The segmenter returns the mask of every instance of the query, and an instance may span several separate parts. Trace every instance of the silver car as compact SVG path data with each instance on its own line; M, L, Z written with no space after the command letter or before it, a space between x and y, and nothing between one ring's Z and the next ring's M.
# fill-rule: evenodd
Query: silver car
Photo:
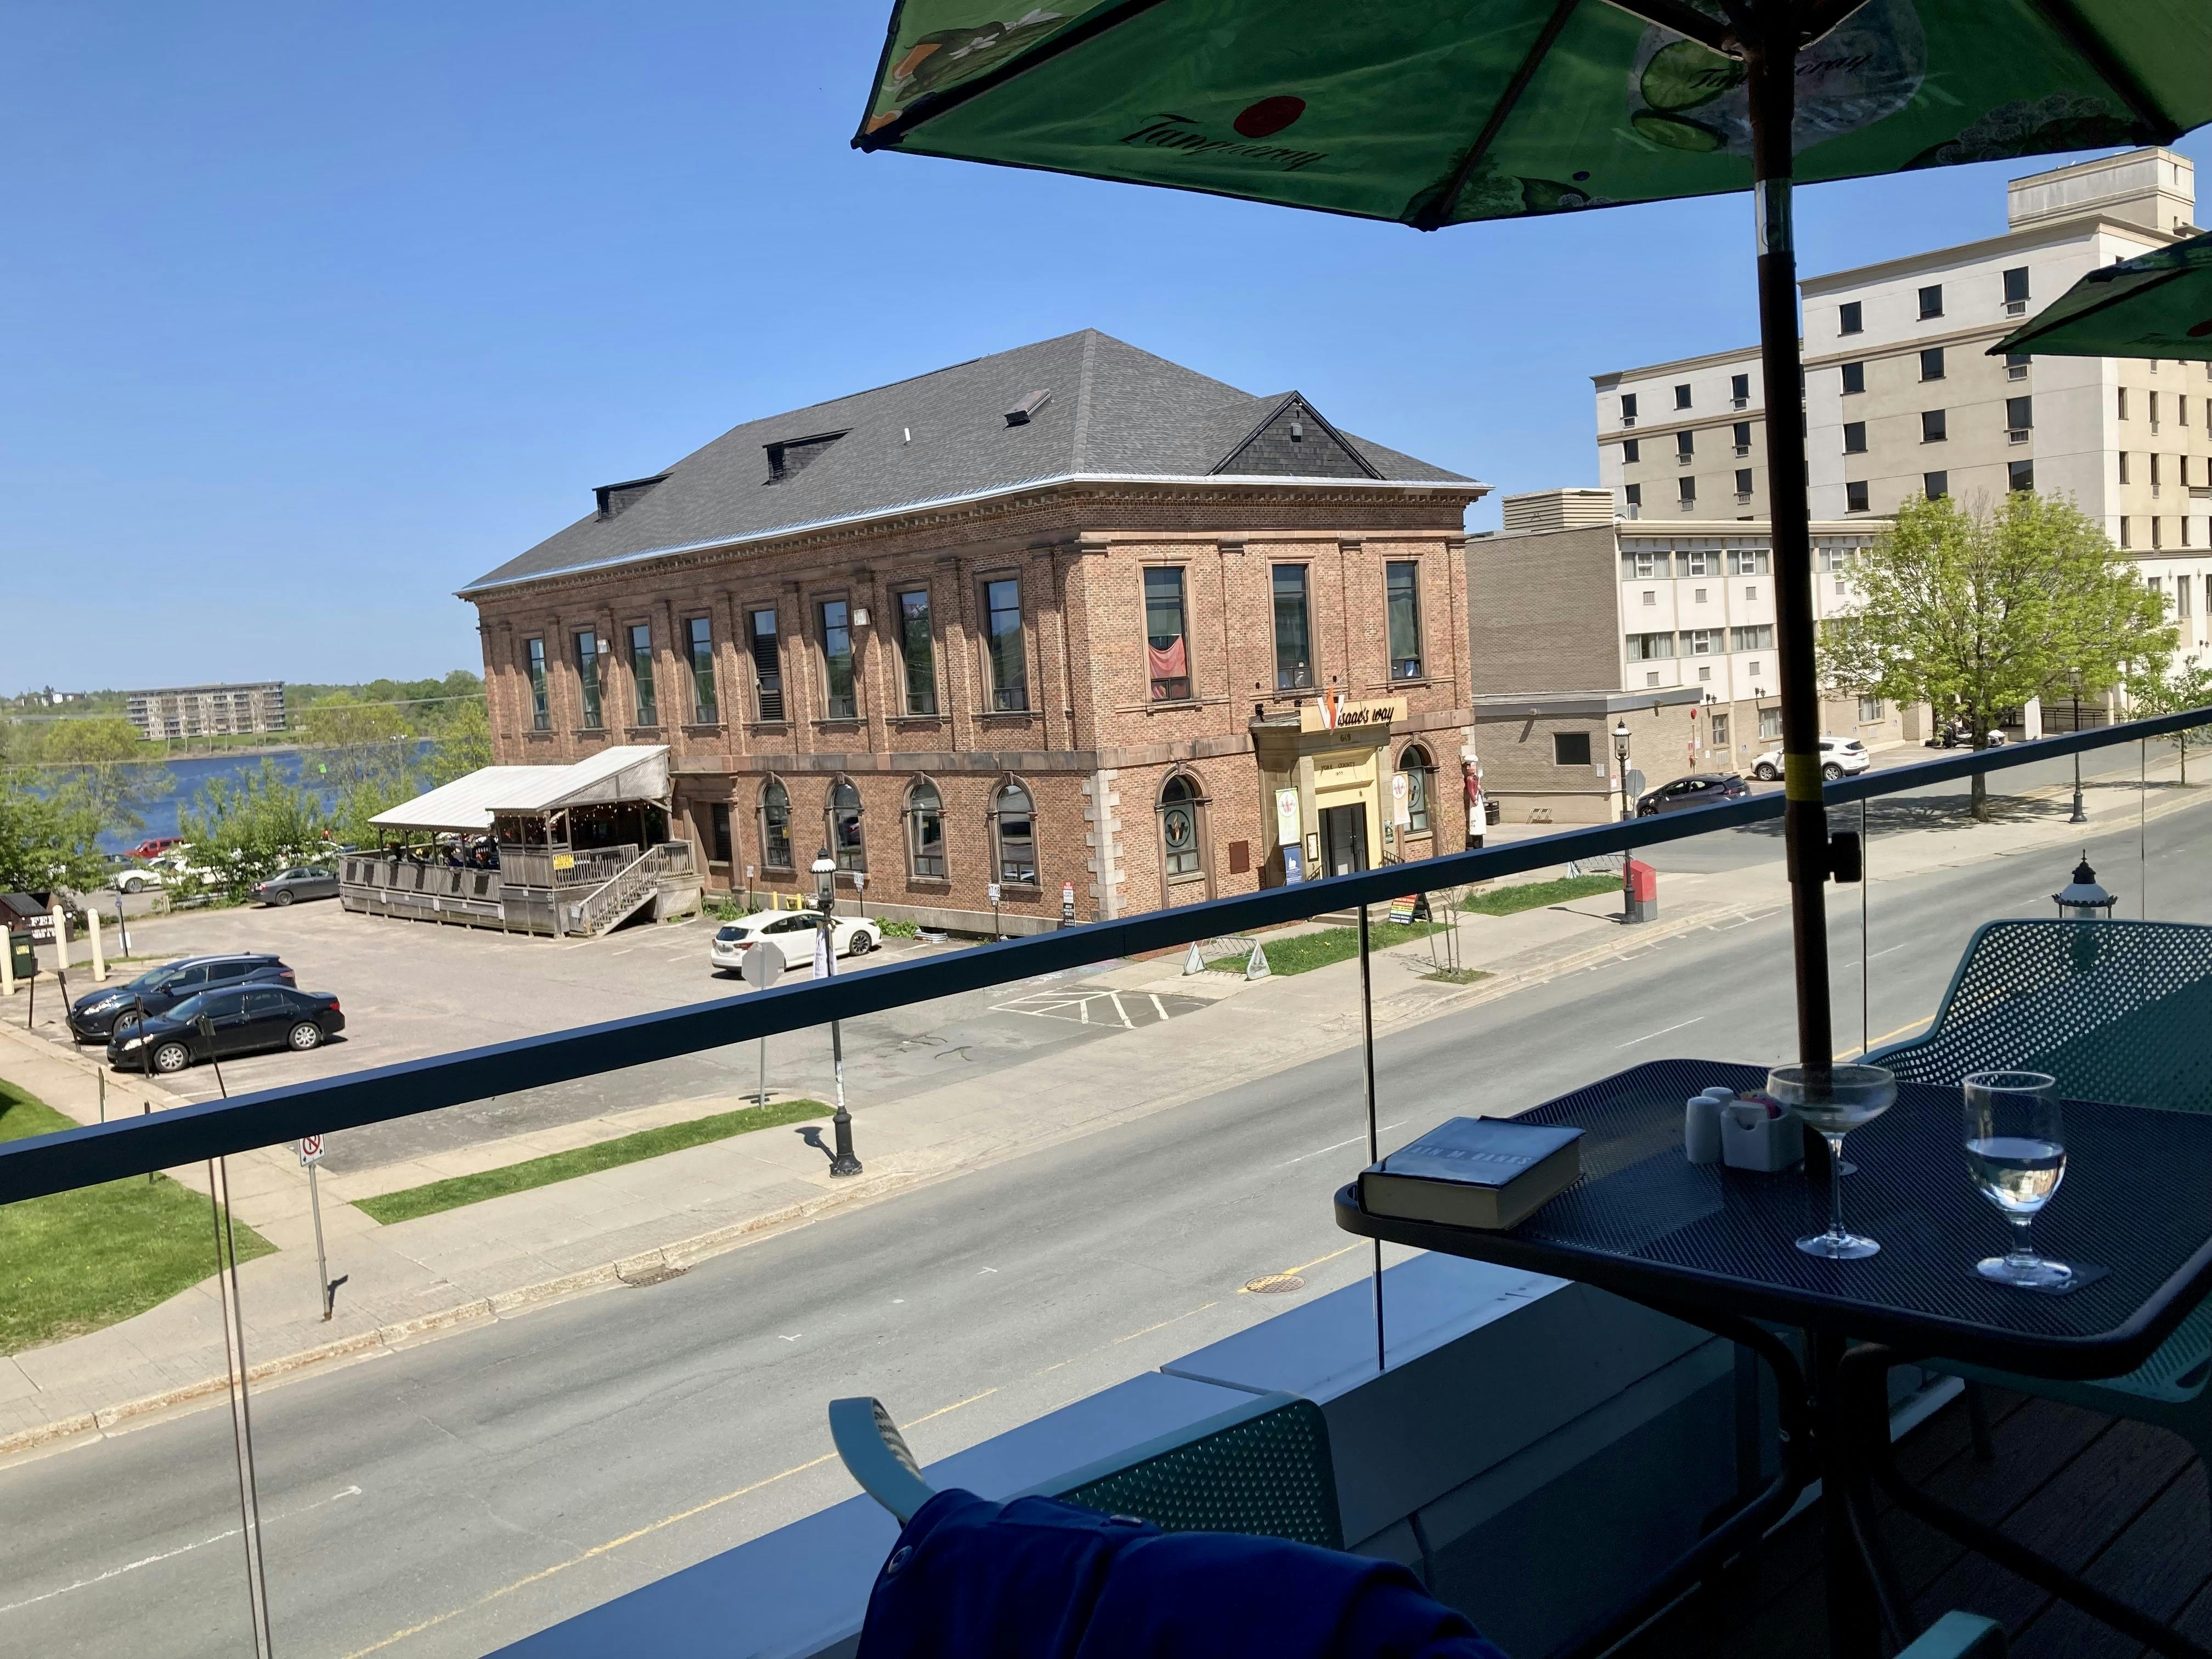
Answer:
M251 896L261 904L280 907L288 906L300 900L339 896L339 879L333 871L317 867L304 866L289 870L254 884Z

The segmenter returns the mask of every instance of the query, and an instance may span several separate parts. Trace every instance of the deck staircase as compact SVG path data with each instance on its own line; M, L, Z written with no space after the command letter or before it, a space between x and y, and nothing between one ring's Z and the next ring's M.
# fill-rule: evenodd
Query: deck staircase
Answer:
M562 931L568 936L595 936L612 930L653 900L659 889L661 878L670 866L670 852L665 845L649 848L604 883L575 898L562 893L559 899Z

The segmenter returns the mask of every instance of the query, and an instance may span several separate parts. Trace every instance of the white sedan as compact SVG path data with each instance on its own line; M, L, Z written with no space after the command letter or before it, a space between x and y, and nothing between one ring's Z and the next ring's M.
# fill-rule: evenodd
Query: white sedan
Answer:
M739 973L747 951L764 945L781 950L786 970L810 969L813 961L818 926L817 913L772 910L755 913L719 926L710 946L710 961L717 973ZM835 945L840 957L859 957L873 950L881 941L876 925L866 917L835 917Z

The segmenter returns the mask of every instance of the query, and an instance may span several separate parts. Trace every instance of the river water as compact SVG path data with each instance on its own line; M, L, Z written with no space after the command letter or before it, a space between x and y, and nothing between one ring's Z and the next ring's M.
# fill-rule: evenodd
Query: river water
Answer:
M257 771L264 760L270 762L289 781L313 781L321 762L313 751L284 750L178 758L166 763L175 782L168 793L140 804L145 823L141 830L106 830L98 841L104 852L122 852L150 837L176 835L181 812L190 809L198 793L211 778L235 781ZM314 791L326 809L332 805L337 792L333 787L321 787ZM433 746L425 739L418 747L418 759Z

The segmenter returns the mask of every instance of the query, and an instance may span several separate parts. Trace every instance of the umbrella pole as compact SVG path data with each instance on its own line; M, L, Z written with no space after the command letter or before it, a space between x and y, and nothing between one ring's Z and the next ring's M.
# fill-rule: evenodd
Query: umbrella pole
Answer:
M1825 892L1828 852L1819 744L1821 720L1814 658L1811 556L1806 453L1802 418L1803 380L1792 222L1792 144L1797 40L1791 5L1764 0L1745 46L1754 165L1759 311L1784 756L1786 860L1791 902L1799 1060L1810 1073L1826 1073L1833 1057ZM1825 1144L1808 1129L1808 1175L1826 1180Z

